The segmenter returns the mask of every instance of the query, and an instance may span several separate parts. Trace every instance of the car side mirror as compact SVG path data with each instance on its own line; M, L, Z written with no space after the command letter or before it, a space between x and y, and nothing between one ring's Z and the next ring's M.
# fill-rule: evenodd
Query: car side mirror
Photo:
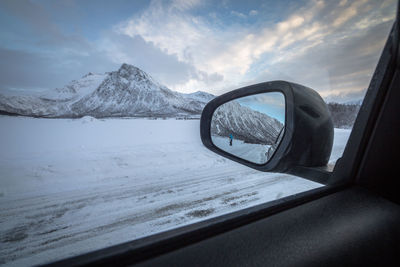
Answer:
M218 97L209 102L203 110L200 125L201 138L204 145L215 153L260 171L286 173L297 175L321 183L327 183L329 173L327 166L332 149L334 132L332 120L327 106L324 101L316 91L301 85L284 81L272 81L249 86L232 91Z

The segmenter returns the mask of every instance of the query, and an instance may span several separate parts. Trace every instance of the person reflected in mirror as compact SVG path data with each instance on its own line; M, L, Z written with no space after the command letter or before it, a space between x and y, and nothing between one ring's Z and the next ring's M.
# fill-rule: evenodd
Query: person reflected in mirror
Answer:
M229 145L232 146L233 140L233 136L231 133L229 136Z

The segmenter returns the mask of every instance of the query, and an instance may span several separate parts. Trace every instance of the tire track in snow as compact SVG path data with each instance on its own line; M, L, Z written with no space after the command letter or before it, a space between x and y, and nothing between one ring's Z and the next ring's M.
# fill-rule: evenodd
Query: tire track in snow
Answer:
M60 198L57 194L46 197L46 206L42 206L43 197L37 199L33 204L30 199L15 202L13 208L6 204L7 208L0 209L0 216L3 218L20 214L19 226L9 229L0 239L3 243L7 243L8 247L4 252L1 259L7 261L17 258L21 258L50 249L62 249L63 245L71 244L117 230L135 224L156 221L162 217L169 216L182 211L188 212L213 200L229 196L246 188L236 188L241 184L228 184L224 185L231 190L226 192L225 188L216 188L219 193L211 194L210 189L216 190L215 183L225 184L228 176L238 178L255 171L238 169L233 168L229 171L220 171L215 174L215 169L203 171L184 181L166 182L160 186L154 186L154 192L146 184L145 189L134 186L127 188L112 188L108 190L96 191L82 195L77 192L73 194L63 193ZM94 227L89 227L94 224L86 220L88 227L82 227L82 225L70 225L60 220L68 213L73 213L85 207L103 205L112 202L139 196L134 194L140 192L151 199L151 195L159 192L161 187L165 192L173 188L175 194L179 192L179 196L173 198L163 207L157 202L152 209L142 213L135 211L126 216L126 209L101 216L95 216L94 220L108 222ZM7 234L11 232L20 232L20 236L25 237L16 244L12 242L7 242ZM203 189L197 191L205 195L187 202L188 195L193 198L193 188ZM117 219L110 221L106 219L111 216ZM261 185L258 183L247 187L250 188ZM208 184L208 186L199 188L199 184ZM262 183L267 184L272 182L267 180ZM49 227L49 223L58 227ZM28 208L26 203L30 203ZM147 209L151 207L147 204Z

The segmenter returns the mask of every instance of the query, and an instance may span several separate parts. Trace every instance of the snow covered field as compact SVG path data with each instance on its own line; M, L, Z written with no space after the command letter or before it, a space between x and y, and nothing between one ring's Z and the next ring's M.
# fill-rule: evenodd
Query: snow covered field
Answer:
M229 138L212 135L211 139L212 139L213 144L222 150L239 157L258 164L263 164L267 162L267 153L270 146L268 145L254 144L246 143L242 140L234 139L231 147L229 144Z
M262 173L230 161L207 150L201 143L198 120L95 119L88 117L81 119L41 119L0 116L0 264L20 266L39 264L102 248L220 215L314 188L321 185L296 177L282 174ZM342 153L350 131L336 129L334 148L331 161L335 161Z

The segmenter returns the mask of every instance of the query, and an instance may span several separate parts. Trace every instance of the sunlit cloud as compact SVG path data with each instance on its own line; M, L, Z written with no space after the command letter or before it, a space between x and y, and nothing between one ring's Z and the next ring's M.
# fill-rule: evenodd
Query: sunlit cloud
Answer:
M368 1L364 0L360 0L353 3L353 4L343 10L341 10L340 15L333 21L332 26L335 27L341 26L343 24L358 14L357 10ZM338 5L340 6L344 6L345 4L342 3L342 2Z
M349 90L363 91L367 85L361 87L345 87L339 90L332 82L338 78L332 76L332 68L340 68L336 63L328 61L323 64L317 60L303 60L307 57L313 57L313 50L318 48L319 53L332 53L331 49L338 47L349 38L365 34L370 28L393 20L394 12L381 11L377 12L371 12L371 8L378 11L380 4L374 1L342 1L334 4L317 0L309 2L275 24L262 24L256 27L242 27L236 24L231 27L218 28L202 17L196 16L181 9L171 9L169 5L159 1L153 1L149 8L140 15L134 17L117 26L118 32L131 36L140 35L148 42L154 43L158 47L167 53L177 55L178 59L192 65L195 70L205 73L214 73L224 78L214 82L206 84L192 76L183 83L168 85L174 89L183 91L206 90L221 92L232 89L236 86L245 85L249 82L267 78L269 72L271 78L279 78L278 73L285 73L281 77L292 77L296 80L299 75L293 74L292 68L286 69L281 67L291 64L300 68L319 69L296 82L305 82L310 86L316 86L324 95L329 96L337 95L339 91L344 94ZM374 62L368 68L370 77L384 40L378 39L373 42L360 44L357 53L352 57L374 56ZM247 15L231 10L231 14L244 19ZM259 65L265 65L265 71L254 73L253 69L260 69ZM357 73L366 66L360 66L348 71ZM249 15L257 15L260 11L250 10ZM387 25L385 35L390 30ZM313 63L317 67L309 67Z

